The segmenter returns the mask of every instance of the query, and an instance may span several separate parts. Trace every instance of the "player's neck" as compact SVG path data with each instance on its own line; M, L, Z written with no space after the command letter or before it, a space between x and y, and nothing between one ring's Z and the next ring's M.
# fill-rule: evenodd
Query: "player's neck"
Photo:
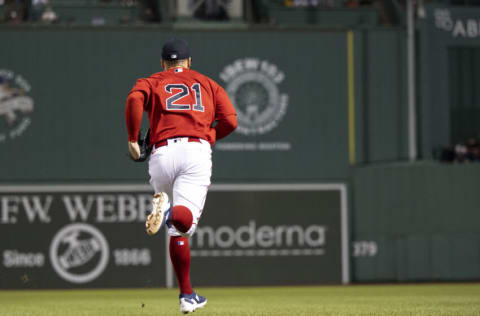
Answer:
M174 66L166 68L165 70L170 70L180 68L187 69L191 69L187 66L183 66L184 65L180 66Z

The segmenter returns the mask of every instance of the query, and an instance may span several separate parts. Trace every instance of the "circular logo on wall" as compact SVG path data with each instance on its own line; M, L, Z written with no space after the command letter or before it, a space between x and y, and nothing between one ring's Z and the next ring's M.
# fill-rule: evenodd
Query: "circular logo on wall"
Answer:
M31 87L27 80L20 75L18 75L11 71L4 69L0 69L0 143L17 137L23 134L31 123L31 118L29 117L33 111L34 107L33 99L27 94L31 91Z
M96 228L90 225L82 223L74 223L66 226L59 231L54 237L50 246L50 260L55 271L65 280L74 283L86 283L91 281L98 277L105 269L108 263L109 255L109 246L103 234Z
M244 58L236 60L224 68L220 74L220 78L226 83L226 90L232 101L237 112L238 124L236 131L245 135L253 135L264 134L274 129L279 123L285 114L288 106L288 95L280 91L279 85L285 78L285 74L274 64L266 60L262 60L258 58Z

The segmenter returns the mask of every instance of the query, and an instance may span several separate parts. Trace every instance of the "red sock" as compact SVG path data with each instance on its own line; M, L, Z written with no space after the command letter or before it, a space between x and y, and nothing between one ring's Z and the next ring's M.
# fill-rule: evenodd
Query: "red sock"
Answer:
M194 293L190 281L190 253L189 242L187 237L177 236L171 236L170 241L169 248L171 261L174 267L180 289L180 293L187 294Z
M193 217L191 211L186 207L181 205L177 205L172 208L172 211L170 220L174 227L181 232L184 233L188 232L191 226L193 221Z

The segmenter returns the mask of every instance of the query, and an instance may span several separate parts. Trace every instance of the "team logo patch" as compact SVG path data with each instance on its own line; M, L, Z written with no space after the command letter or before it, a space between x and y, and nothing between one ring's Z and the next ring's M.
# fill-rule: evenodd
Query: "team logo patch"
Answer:
M78 284L90 282L102 274L107 266L109 257L109 246L103 234L94 226L82 223L75 223L66 226L59 231L54 237L50 246L50 259L53 267L59 276L69 282Z
M236 131L245 135L256 135L268 133L278 126L287 111L289 97L286 93L282 93L279 86L285 80L285 74L274 64L266 60L262 60L258 58L241 58L226 66L219 75L226 85L226 90L232 101L237 111L238 126Z
M27 80L20 75L17 75L12 71L4 69L0 69L0 143L18 137L24 133L31 123L31 119L30 116L34 109L34 104L33 99L27 94L31 91L31 87Z

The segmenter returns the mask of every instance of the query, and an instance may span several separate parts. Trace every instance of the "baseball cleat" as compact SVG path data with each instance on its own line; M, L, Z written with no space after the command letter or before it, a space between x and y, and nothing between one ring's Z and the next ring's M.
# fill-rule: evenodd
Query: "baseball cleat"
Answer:
M204 297L200 296L194 292L193 293L189 295L185 294L180 294L179 298L180 300L180 311L185 314L192 312L199 308L203 308L207 303L207 299Z
M155 193L152 203L152 212L148 216L146 222L146 230L147 234L152 235L156 234L162 226L168 214L170 207L168 196L165 192Z

